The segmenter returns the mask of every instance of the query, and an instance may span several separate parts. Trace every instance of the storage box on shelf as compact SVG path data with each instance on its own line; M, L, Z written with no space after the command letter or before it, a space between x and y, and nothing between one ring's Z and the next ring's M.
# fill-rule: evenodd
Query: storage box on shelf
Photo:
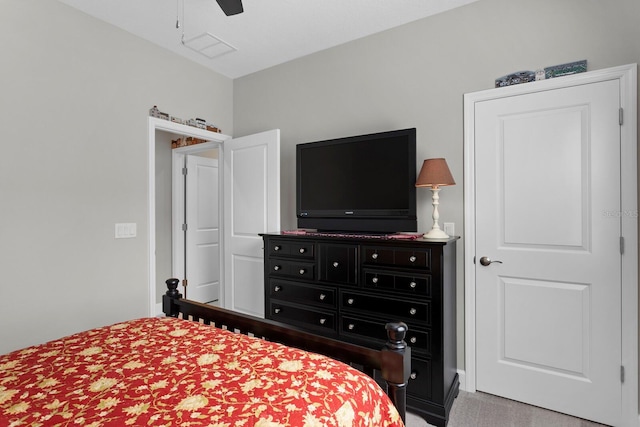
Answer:
M265 253L265 312L267 318L298 326L320 334L374 348L382 347L386 339L382 325L391 320L404 321L409 327L407 342L412 348L412 376L408 386L407 405L410 411L417 413L433 425L446 426L450 410L459 388L456 366L456 274L455 265L457 237L444 241L377 239L356 236L338 237L313 235L263 234Z

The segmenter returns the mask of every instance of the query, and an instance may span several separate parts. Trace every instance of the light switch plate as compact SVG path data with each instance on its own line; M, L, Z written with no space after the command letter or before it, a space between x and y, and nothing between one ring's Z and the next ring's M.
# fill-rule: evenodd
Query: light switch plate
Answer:
M455 224L450 222L445 222L444 225L444 230L443 230L446 234L450 236L454 236L455 234Z
M132 238L136 237L137 233L137 223L115 223L115 239L122 238Z

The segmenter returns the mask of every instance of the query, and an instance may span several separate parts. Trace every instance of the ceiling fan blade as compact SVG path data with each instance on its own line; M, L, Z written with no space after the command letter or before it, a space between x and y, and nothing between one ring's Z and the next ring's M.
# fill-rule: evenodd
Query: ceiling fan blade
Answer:
M227 16L235 15L243 12L242 0L216 0L219 5L223 11Z

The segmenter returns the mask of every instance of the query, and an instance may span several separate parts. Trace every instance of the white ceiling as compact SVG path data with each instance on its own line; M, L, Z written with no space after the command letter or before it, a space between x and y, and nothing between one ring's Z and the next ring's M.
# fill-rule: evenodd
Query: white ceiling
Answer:
M244 14L226 17L215 0L58 0L90 15L114 25L231 78L239 77L316 52L473 2L478 0L243 0ZM181 43L184 31L184 40L205 36L198 41L210 40L207 32L236 49L211 59L186 47ZM207 51L210 57L222 53L221 44ZM176 29L176 23L179 19L182 28Z

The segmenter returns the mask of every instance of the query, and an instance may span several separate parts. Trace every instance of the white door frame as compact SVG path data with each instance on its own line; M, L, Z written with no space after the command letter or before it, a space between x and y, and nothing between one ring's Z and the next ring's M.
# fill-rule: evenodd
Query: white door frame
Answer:
M147 228L148 239L148 316L155 316L162 313L162 304L156 302L157 277L156 276L156 237L155 239L156 219L155 211L156 201L155 193L156 187L155 168L156 131L163 131L178 136L193 137L215 142L221 148L224 141L231 138L230 136L212 132L202 129L152 117L148 117L148 124L148 230ZM223 161L223 152L220 148L219 161Z
M466 94L464 96L464 273L465 299L465 391L476 392L476 283L474 259L475 255L475 212L476 208L475 191L475 127L474 106L476 102L546 90L610 80L620 80L620 95L624 124L621 128L621 212L622 224L621 235L624 240L624 253L622 257L622 345L621 352L625 375L622 391L621 409L623 426L640 426L638 411L638 259L637 148L637 63L536 82Z

